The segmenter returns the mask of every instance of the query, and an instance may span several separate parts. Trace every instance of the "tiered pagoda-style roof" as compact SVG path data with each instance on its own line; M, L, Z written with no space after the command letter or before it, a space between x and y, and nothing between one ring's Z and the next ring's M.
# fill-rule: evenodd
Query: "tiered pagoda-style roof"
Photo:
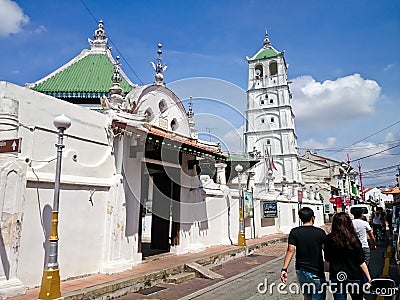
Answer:
M91 49L85 49L77 56L70 61L47 76L34 83L26 84L26 86L36 91L73 103L83 105L100 105L100 98L109 96L109 90L112 83L112 78L114 71L114 65L117 63L112 56L110 48L108 45L108 40L103 27L103 21L99 21L98 29L94 33L94 40L88 39ZM121 77L120 85L123 90L124 95L130 92L136 85L132 83L123 71L119 70Z

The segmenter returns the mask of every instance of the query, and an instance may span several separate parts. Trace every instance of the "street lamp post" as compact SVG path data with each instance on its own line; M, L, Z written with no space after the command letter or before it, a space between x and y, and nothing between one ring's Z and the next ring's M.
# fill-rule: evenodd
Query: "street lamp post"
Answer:
M244 199L243 199L241 183L243 167L239 164L235 166L235 170L238 174L238 180L239 200L239 225L238 242L238 246L246 246L245 234L244 217Z
M53 122L54 126L58 129L58 143L56 144L57 150L56 170L55 179L54 195L52 213L52 221L51 232L49 238L49 242L50 242L48 259L47 268L44 269L42 279L40 291L39 295L39 299L56 299L61 297L58 257L58 221L59 205L60 183L61 164L62 156L62 150L65 146L63 144L64 131L69 128L71 124L71 120L63 114L55 118Z

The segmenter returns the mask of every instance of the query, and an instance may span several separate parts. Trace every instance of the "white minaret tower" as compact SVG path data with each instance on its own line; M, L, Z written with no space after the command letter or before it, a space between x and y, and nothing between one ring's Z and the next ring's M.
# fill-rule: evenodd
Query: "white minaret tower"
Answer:
M255 184L261 190L265 189L270 192L274 190L274 184L277 189L283 191L285 186L298 187L301 181L301 174L299 170L299 158L297 152L297 138L295 132L294 115L292 110L291 101L292 96L290 92L286 71L288 67L284 58L284 51L278 52L271 44L267 32L266 32L262 48L252 57L246 57L249 64L249 73L247 97L246 125L245 140L246 152L252 155L261 155L261 161L256 165L255 174ZM265 154L268 150L268 159L265 159Z

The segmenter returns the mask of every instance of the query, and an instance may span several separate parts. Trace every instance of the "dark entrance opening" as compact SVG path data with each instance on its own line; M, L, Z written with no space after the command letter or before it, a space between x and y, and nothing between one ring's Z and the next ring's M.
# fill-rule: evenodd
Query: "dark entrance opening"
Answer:
M142 169L144 170L142 178L141 209L141 219L139 225L139 249L142 253L143 258L163 253L169 252L171 246L179 244L179 212L180 190L179 180L180 178L180 169L171 167L167 167L154 163L143 163Z

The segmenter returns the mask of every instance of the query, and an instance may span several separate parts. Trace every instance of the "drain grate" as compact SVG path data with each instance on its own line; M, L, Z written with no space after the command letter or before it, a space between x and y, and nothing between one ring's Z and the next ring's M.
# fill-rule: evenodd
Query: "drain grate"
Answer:
M150 295L161 291L167 289L166 287L156 286L151 287L146 289L141 290L137 292L136 293L144 295Z

